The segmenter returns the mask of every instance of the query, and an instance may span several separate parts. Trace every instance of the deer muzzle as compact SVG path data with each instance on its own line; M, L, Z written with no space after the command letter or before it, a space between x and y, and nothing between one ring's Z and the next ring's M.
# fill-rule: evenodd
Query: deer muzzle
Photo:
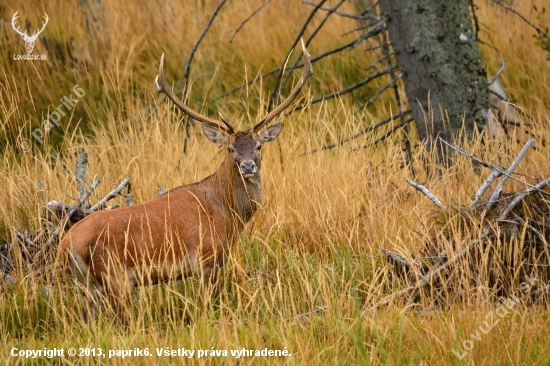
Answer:
M256 165L254 161L250 160L245 160L241 162L240 166L241 174L246 178L252 177L253 175L257 173L258 170Z

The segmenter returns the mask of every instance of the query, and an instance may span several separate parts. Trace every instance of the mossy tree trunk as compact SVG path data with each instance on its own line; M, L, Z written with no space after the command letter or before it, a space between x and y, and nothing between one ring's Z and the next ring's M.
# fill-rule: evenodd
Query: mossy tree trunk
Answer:
M484 114L489 108L489 95L486 72L478 48L469 10L469 0L380 0L381 13L390 16L387 25L388 33L396 54L397 63L402 72L406 92L420 137L430 149L434 143L441 148L436 137L440 136L450 141L464 128L465 136L470 139L476 130L483 130L485 123ZM441 157L444 151L438 149Z

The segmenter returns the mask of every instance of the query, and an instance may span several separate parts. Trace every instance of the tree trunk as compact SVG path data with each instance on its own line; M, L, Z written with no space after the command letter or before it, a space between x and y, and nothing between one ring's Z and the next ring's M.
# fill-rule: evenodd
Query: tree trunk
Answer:
M476 130L482 130L485 124L484 113L489 109L489 96L486 73L477 44L469 11L469 0L380 0L381 12L389 16L387 24L389 36L396 54L397 63L402 72L406 92L420 137L431 149L436 141L441 158L444 154L436 137L452 140L464 127L465 136L470 139Z

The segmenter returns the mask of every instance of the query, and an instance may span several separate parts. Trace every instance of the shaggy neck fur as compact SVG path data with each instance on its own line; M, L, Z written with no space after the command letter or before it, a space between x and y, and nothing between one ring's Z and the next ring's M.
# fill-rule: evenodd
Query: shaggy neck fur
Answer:
M225 208L228 217L235 226L238 232L242 230L244 226L252 217L261 203L262 188L261 187L261 177L258 171L253 178L243 178L240 173L237 166L233 165L229 156L222 163L219 169L207 179L208 183L212 185L214 194L214 199Z

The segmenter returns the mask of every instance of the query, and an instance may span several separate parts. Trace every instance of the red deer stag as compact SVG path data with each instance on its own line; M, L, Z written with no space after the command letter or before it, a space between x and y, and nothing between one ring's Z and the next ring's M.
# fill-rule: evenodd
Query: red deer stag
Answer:
M120 308L122 301L133 287L192 276L199 276L203 282L207 279L212 280L217 269L221 266L228 251L261 203L262 195L260 170L262 145L274 140L280 133L282 126L280 122L259 132L271 121L287 108L300 92L308 77L313 73L310 58L302 42L305 60L304 71L299 81L285 101L271 111L250 130L235 132L231 125L221 117L222 122L211 119L192 110L176 97L168 86L163 73L164 54L160 62L159 73L155 81L157 91L163 93L181 110L193 119L201 122L205 136L215 144L224 146L227 152L225 158L217 171L199 182L179 187L143 204L94 213L74 225L64 237L59 246L59 256L72 270L74 275L83 286L90 306L90 313L84 312L85 320L97 313L99 301L107 300L125 320Z

